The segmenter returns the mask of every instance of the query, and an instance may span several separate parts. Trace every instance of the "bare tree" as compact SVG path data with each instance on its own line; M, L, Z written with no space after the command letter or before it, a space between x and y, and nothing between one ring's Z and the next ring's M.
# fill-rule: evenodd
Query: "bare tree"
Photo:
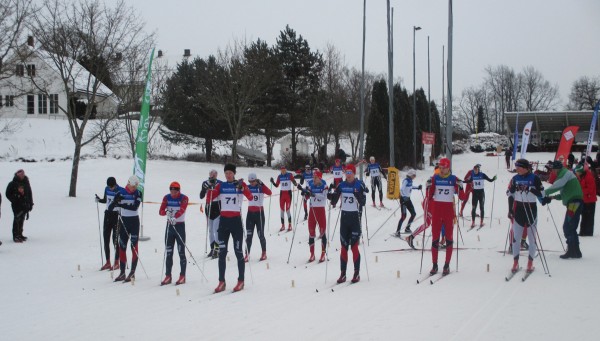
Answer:
M464 89L461 96L458 106L459 110L458 112L460 124L462 128L470 133L474 133L477 131L478 117L478 107L487 108L489 104L488 98L488 94L485 88L482 86L478 88L472 87ZM490 128L490 122L488 119L485 124Z
M542 74L532 66L526 66L520 74L522 78L523 101L523 105L522 109L528 111L537 111L550 110L555 108L559 99L557 85L553 86L546 80L544 78Z
M96 150L102 153L103 156L106 157L111 146L118 146L123 138L123 129L122 124L115 119L117 115L110 117L102 118L91 121L91 127L89 131L89 135L96 136Z
M491 100L491 112L494 116L493 123L493 127L496 132L502 132L504 129L504 124L505 120L504 113L508 111L514 111L518 110L520 99L522 95L522 78L517 75L512 68L505 65L500 65L496 67L488 66L485 70L487 74L485 81L486 88L488 89Z
M344 135L349 141L351 145L351 151L352 159L356 160L360 154L358 149L360 136L359 134L360 126L360 97L361 93L360 88L361 84L362 72L354 68L348 69L347 67L344 71L343 83L344 93L348 115L343 121ZM368 121L368 115L371 105L371 98L369 89L372 89L374 81L379 77L365 71L365 125Z
M104 84L119 66L120 60L128 58L128 52L138 50L140 45L149 47L152 35L144 33L144 23L133 8L127 6L124 1L108 4L101 0L81 0L74 2L66 0L48 0L43 3L42 7L34 16L30 29L41 45L37 52L55 71L57 75L49 78L31 77L31 81L40 92L49 95L58 82L64 93L69 94L66 104L57 102L60 111L66 115L72 138L75 143L69 190L69 196L76 197L76 191L81 148L92 141L96 136L87 137L84 133L89 120L101 107L110 108L106 101L114 101L115 97ZM86 60L87 73L78 61ZM77 105L78 101L83 102L83 106Z
M0 79L5 79L15 74L15 64L19 62L19 58L12 58L18 47L24 40L24 34L23 32L26 27L26 20L28 20L34 10L31 0L0 0Z
M569 101L567 108L571 110L593 110L595 105L600 99L600 77L592 77L582 76L573 83L569 97Z

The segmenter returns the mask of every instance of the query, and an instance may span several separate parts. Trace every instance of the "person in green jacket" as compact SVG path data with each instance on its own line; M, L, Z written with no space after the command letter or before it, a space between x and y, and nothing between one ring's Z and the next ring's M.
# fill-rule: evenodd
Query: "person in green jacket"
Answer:
M556 174L556 179L552 185L545 192L546 196L543 200L547 203L552 199L559 199L567 209L563 226L563 230L568 248L565 254L559 257L563 259L574 258L581 258L582 254L580 250L577 229L583 208L583 194L581 186L574 173L563 167L562 161L554 161L552 164L552 172ZM554 196L549 195L559 192Z

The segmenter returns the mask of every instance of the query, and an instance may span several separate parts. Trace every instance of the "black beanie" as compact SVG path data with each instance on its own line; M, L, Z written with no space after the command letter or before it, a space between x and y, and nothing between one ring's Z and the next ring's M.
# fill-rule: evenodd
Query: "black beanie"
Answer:
M236 171L236 166L233 164L226 164L224 167L224 172L228 171L232 171L235 175Z
M108 187L112 187L116 185L117 183L116 184L116 179L113 177L109 177L106 182Z

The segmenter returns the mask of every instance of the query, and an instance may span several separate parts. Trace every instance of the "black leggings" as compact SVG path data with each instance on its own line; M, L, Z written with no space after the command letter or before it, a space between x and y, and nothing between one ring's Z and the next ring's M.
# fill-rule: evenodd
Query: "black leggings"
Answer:
M483 221L484 217L484 210L485 198L485 194L484 190L473 190L472 195L472 212L471 210L472 219L474 222L476 215L476 209L479 202L480 205L480 217Z
M372 194L371 192L372 200L374 203L375 201L375 193L377 187L379 191L379 199L381 203L383 198L382 186L381 177L379 176L372 176L371 179L371 186Z
M410 213L410 217L407 224L407 228L410 227L416 215L416 213L412 202L409 197L409 199L403 199L401 206L401 218L398 224L397 231L400 231L403 223L406 218L406 211L408 210Z
M115 255L114 259L117 260L119 255L118 240L118 212L114 211L110 211L106 210L104 216L103 236L104 240L104 247L106 262L110 262L110 250L111 232L112 234L112 243L115 250Z
M237 259L238 271L238 281L243 281L244 279L245 265L242 248L243 238L243 230L241 218L240 216L232 217L227 217L221 216L220 220L218 233L219 245L219 259L218 263L219 267L219 281L225 281L226 260L226 256L228 252L228 245L230 234L233 239L234 252Z
M173 257L175 241L177 241L177 251L179 256L180 262L180 275L185 276L186 272L187 258L186 260L185 249L186 234L185 231L185 223L181 222L174 225L167 224L166 237L165 235L166 245L166 275L171 277L171 272L173 264Z
M264 235L264 231L265 221L264 211L261 210L260 212L248 212L246 219L246 240L247 252L250 253L254 231L255 227L256 229L261 246L262 252L266 251L266 239Z

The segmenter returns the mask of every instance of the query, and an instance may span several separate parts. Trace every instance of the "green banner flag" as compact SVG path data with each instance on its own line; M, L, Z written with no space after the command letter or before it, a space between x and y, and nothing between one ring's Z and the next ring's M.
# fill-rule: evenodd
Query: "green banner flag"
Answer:
M136 143L134 165L134 173L140 180L140 184L138 189L142 192L144 191L145 183L148 136L150 103L151 93L151 85L152 81L151 70L154 53L154 47L150 54L149 64L147 72L146 83L142 100L138 129L136 139Z

